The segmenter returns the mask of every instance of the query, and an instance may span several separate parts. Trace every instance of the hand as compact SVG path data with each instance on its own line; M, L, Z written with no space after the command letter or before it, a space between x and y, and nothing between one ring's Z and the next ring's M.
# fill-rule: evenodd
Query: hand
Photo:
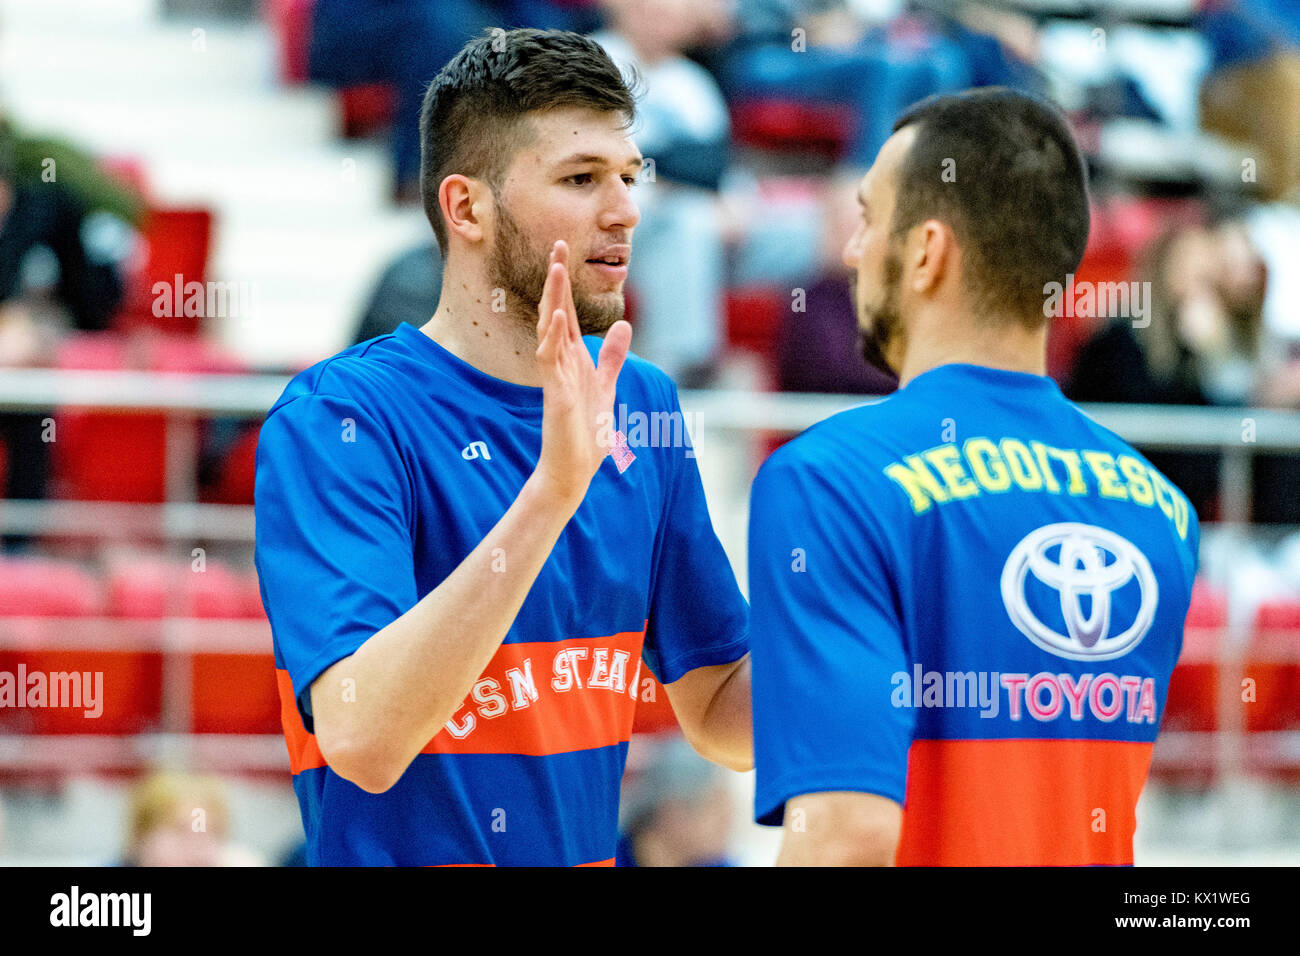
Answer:
M608 426L602 429L602 418L612 414L616 382L630 346L631 326L620 319L607 331L596 365L593 361L579 331L568 269L568 247L563 241L556 241L549 260L549 269L539 305L537 358L544 392L542 447L535 474L542 480L545 489L576 509L605 456L609 453Z

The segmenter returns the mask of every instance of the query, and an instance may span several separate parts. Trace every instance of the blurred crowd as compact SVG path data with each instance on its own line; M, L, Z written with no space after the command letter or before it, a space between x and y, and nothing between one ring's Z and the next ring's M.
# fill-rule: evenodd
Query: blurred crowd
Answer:
M1093 232L1079 282L1140 284L1148 307L1140 317L1066 309L1053 322L1049 371L1074 401L1300 410L1300 81L1300 5L1294 0L1190 0L1182 28L1195 42L1197 68L1154 75L1141 62L1158 61L1170 3L1075 4L1071 30L1041 14L1051 4L957 0L266 0L265 11L291 8L304 15L307 78L341 95L378 84L389 96L369 134L382 136L391 152L393 204L418 204L419 110L425 86L468 37L496 27L564 28L591 32L643 89L635 138L648 161L636 193L641 212L627 292L634 350L660 365L685 389L735 385L738 366L748 370L744 386L796 392L887 394L896 383L861 361L852 291L841 253L857 221L857 185L902 108L923 96L980 85L1005 85L1050 96L1065 108L1089 160L1094 192ZM148 211L132 175L79 148L75 128L58 140L29 134L5 114L0 92L0 368L50 367L78 336L108 330L150 335L139 295ZM733 805L715 769L670 739L656 743L626 783L619 862L643 865L725 865ZM218 781L163 774L142 779L132 792L123 864L257 863L254 855L228 843L227 796ZM388 262L356 322L354 342L427 321L436 306L442 268L432 237ZM36 500L54 496L47 411L0 411L0 498ZM1254 455L1250 520L1300 526L1300 455ZM1204 522L1223 517L1220 455L1215 451L1152 452L1149 457L1187 493ZM249 475L256 433L212 426L203 432L203 499L251 504L251 482L222 493L218 463L241 455ZM1203 133L1235 148L1232 176L1169 172ZM1106 146L1128 122L1159 132L1148 169L1114 164ZM31 539L10 533L0 552L23 551Z
M1093 163L1095 203L1110 210L1125 249L1091 279L1150 282L1152 313L1149 327L1114 315L1072 315L1057 320L1052 372L1076 400L1300 408L1300 290L1280 266L1300 252L1300 221L1293 203L1300 188L1300 13L1288 0L1202 0L1190 21L1207 63L1180 100L1200 99L1201 125L1247 147L1261 169L1241 183L1185 182L1171 204L1169 184L1112 174L1096 146L1097 131L1113 120L1136 119L1174 130L1185 123L1167 90L1163 95L1126 60L1105 57L1090 72L1062 71L1053 59L1061 45L1045 24L1010 4L853 0L303 0L308 77L342 92L377 83L393 93L385 134L391 145L395 203L418 201L418 113L425 85L470 35L497 27L526 26L591 30L619 64L639 77L642 96L635 138L648 161L636 197L642 213L627 294L636 350L662 367L685 388L722 383L737 343L761 354L762 386L795 391L884 394L894 384L858 359L855 313L841 251L854 223L853 191L901 108L921 97L975 85L1004 84L1052 96L1065 106ZM126 182L69 144L34 141L5 121L0 124L0 366L46 366L63 336L118 326L138 249L142 199ZM390 262L357 324L356 341L426 320L436 303L441 268L431 239ZM49 493L48 443L41 440L41 413L0 412L0 440L8 450L4 497L38 499ZM1295 465L1263 458L1256 476L1256 519L1300 522ZM1207 519L1217 514L1216 455L1197 452L1164 461ZM218 459L243 435L216 428L204 453ZM1095 221L1093 250L1104 260L1106 238ZM1120 31L1112 11L1096 32ZM53 156L59 164L57 181L44 173ZM1140 24L1146 3L1128 4Z

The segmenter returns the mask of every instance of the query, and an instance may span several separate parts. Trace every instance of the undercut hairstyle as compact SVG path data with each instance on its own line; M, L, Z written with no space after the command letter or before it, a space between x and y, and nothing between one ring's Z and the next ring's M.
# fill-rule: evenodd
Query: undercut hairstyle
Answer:
M507 31L496 28L470 40L440 72L426 90L420 117L421 157L420 187L424 208L445 258L449 238L438 200L439 186L448 175L459 174L486 181L496 196L514 156L533 140L528 115L560 108L577 107L622 114L627 129L635 120L635 75L626 78L600 45L579 33L555 30L517 29Z
M909 107L893 126L895 131L914 126L917 135L898 168L892 228L894 240L928 218L944 222L953 229L963 252L963 282L977 316L1011 314L1033 329L1047 321L1043 310L1048 282L1064 283L1082 260L1088 236L1090 216L1086 165L1065 119L1055 107L1034 97L999 86L929 97Z

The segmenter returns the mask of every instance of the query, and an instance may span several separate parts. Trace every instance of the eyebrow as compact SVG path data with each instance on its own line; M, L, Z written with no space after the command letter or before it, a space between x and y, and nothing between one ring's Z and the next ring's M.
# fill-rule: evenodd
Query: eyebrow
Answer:
M618 164L611 163L607 157L591 154L573 154L557 162L557 166L591 165L610 166L615 166ZM640 169L644 164L644 159L639 153L616 168L629 168L634 166Z

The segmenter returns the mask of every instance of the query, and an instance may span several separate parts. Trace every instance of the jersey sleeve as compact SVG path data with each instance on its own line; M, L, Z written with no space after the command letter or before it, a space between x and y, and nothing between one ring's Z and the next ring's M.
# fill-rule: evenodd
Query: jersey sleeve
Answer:
M909 670L886 549L868 525L875 520L865 506L867 489L836 487L824 473L794 455L798 442L781 450L761 468L751 491L748 555L751 619L756 782L755 817L760 824L781 825L787 800L804 794L831 791L867 792L904 802L908 753L915 726L914 709L893 706L897 675Z
M709 515L699 470L690 448L659 449L673 464L654 566L649 618L642 657L660 682L668 685L698 667L732 663L749 651L748 607L741 593L728 558L716 534ZM670 393L671 409L680 414L675 388Z
M278 666L287 669L306 728L313 731L309 693L312 682L328 667L355 652L368 638L410 609L417 601L410 516L412 496L405 466L386 432L348 399L305 394L272 411L260 432L255 479L256 562L263 601L272 628Z

